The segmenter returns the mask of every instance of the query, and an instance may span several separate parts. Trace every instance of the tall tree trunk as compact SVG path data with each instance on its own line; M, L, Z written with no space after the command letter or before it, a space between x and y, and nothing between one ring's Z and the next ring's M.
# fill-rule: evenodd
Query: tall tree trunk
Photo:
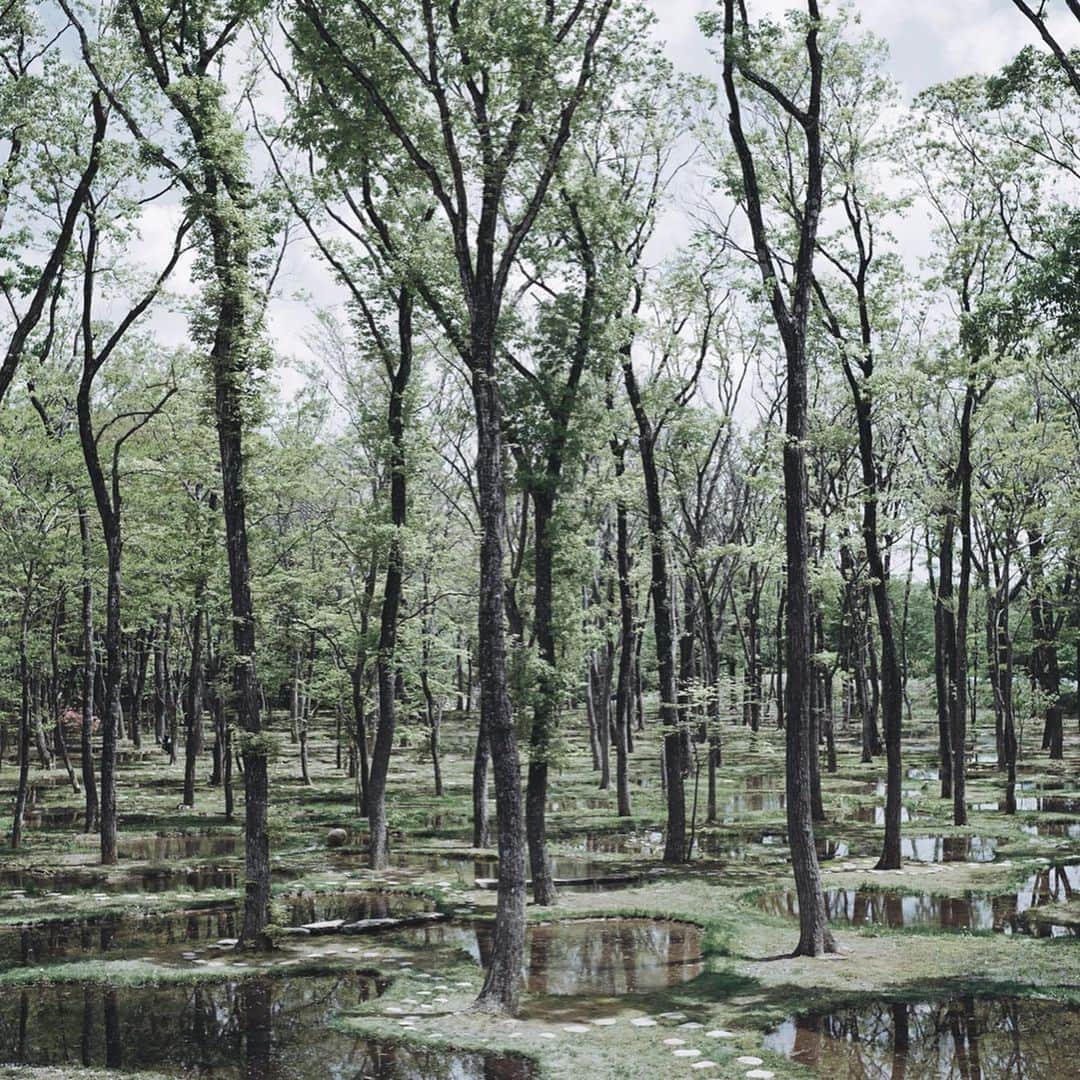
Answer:
M526 830L533 899L538 904L547 906L556 903L557 895L547 854L545 822L549 763L555 737L558 703L553 603L553 573L554 539L552 532L554 492L538 485L532 492L534 512L534 538L535 594L534 627L539 655L536 695L530 734L528 773L526 792Z
M620 623L618 673L616 687L616 788L618 817L629 817L632 812L629 777L629 753L633 699L633 668L635 637L634 633L628 517L625 500L619 497L616 510L616 550ZM625 472L625 459L623 444L619 442L615 454L615 474L619 479Z
M412 297L404 288L398 295L398 358L391 379L387 424L391 442L391 471L390 492L392 535L388 553L377 660L379 720L372 757L368 788L369 846L369 866L373 869L385 869L388 864L388 827L386 815L386 786L395 728L395 660L404 566L404 530L407 512L405 437L405 396L412 370Z
M490 751L496 790L499 869L492 959L476 1004L482 1010L511 1014L517 1012L524 947L526 890L524 828L520 781L520 762L509 698L506 662L503 539L505 527L505 495L502 471L501 405L494 361L494 307L482 297L474 304L472 334L472 383L477 429L476 477L481 535L478 629L479 678L483 732ZM484 284L487 275L477 272L477 279Z
M29 614L32 587L28 581L20 621L18 667L20 686L20 703L18 737L18 775L11 838L11 848L16 849L20 848L28 790L29 768L30 716L31 711L30 690L30 676L27 655L28 648Z
M953 518L946 513L938 546L938 580L935 588L929 540L927 544L927 566L930 585L935 598L934 613L935 675L936 707L938 727L940 798L952 800L952 753L950 689L949 675L952 651L955 646L955 633L952 609L953 567Z
M88 833L98 828L99 810L97 787L94 767L92 738L94 717L94 683L96 667L93 609L92 557L88 509L80 501L78 511L82 565L81 616L82 646L80 752L85 805L84 831Z
M1034 530L1029 533L1029 550L1031 558L1031 601L1030 605L1033 639L1031 660L1032 678L1038 687L1044 700L1044 724L1042 736L1042 749L1048 750L1050 759L1061 760L1064 754L1063 712L1060 702L1060 670L1058 658L1054 607L1048 596L1043 565L1045 541L1041 531Z
M185 705L185 743L183 805L193 808L195 803L195 780L197 757L199 750L199 734L202 722L204 687L203 650L203 627L204 623L203 598L205 583L201 580L196 583L191 635L191 659Z
M658 468L656 464L653 427L643 405L628 346L623 349L622 370L629 400L634 413L639 434L639 449L645 485L651 561L651 588L660 695L660 714L664 735L664 769L667 805L667 826L663 861L670 864L684 863L688 856L686 845L686 814L682 762L682 741L679 728L677 703L678 693L674 651L674 627L665 543L665 526Z

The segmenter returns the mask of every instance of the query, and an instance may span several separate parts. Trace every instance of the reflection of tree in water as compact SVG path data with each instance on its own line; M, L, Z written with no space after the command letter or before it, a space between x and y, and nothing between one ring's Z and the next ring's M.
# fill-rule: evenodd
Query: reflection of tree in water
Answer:
M228 982L129 988L76 984L33 987L0 1000L0 1061L45 1065L77 1063L129 1068L173 1067L196 1072L237 1069L247 1059L246 1074L254 1080L266 1076L298 1076L318 1074L300 1068L291 1072L283 1064L323 1053L333 1035L324 1026L334 1014L356 1006L382 989L372 977L343 976L277 980L254 978Z
M986 1000L967 996L949 1001L917 1004L886 1003L798 1017L786 1045L782 1030L769 1038L770 1047L788 1052L796 1060L822 1076L885 1080L935 1080L940 1077L974 1080L984 1077L1014 1077L1026 1080L1047 1080L1073 1074L1075 1047L1080 1044L1080 1009L1052 1002L1021 999Z

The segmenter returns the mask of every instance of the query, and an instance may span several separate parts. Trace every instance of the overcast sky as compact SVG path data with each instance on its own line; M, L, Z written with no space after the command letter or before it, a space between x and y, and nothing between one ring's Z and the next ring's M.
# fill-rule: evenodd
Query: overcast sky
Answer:
M927 86L964 74L987 73L1000 69L1027 43L1043 47L1037 33L1010 0L852 0L863 29L883 38L889 49L888 71L898 84L904 104ZM279 280L281 294L270 312L271 333L286 365L281 371L281 387L287 397L300 383L288 367L289 357L311 356L306 345L314 322L313 301L326 306L335 294L334 282L298 243ZM649 0L658 18L656 34L668 56L682 69L715 79L718 73L707 43L697 28L696 15L710 6L705 0ZM1049 0L1051 23L1061 42L1080 48L1080 28L1061 0ZM929 223L911 220L904 239L909 258L916 259L926 250ZM751 17L778 16L793 6L793 0L747 0ZM663 230L671 245L690 230L671 220Z

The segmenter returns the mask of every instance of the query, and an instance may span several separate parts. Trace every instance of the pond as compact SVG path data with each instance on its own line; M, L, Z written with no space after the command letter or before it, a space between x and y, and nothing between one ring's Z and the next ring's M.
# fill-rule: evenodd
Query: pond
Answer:
M785 1021L766 1036L765 1047L825 1077L890 1077L894 1080L936 1080L940 1077L991 1078L1013 1077L1028 1080L1052 1080L1076 1074L1076 1047L1080 1045L1080 1008L1050 1001L1020 998L980 998L971 996L937 1001L862 1004L803 1014Z
M901 842L901 854L904 859L927 863L958 862L989 863L995 859L998 841L994 837L972 836L930 835L926 836L902 837Z
M378 1080L528 1080L533 1072L527 1063L514 1057L430 1048L419 1049L342 1033L327 1026L338 1013L347 1013L381 992L384 984L369 975L245 979L131 988L92 984L37 986L4 994L0 1006L0 1061L37 1066L92 1065L121 1069L156 1069L188 1075L255 1080L301 1080L329 1077L363 1077Z
M139 916L104 915L0 927L0 966L35 965L51 961L105 953L114 958L155 954L157 959L197 958L221 940L237 938L240 919L236 900L196 901L191 897L185 910ZM360 890L343 893L300 893L275 898L275 904L286 925L296 927L337 919L353 922L365 919L382 919L433 911L435 904L423 898L384 892Z
M1049 866L1031 875L1018 890L991 896L969 893L959 896L944 896L927 892L903 893L893 890L855 889L828 889L824 894L829 921L854 925L876 924L895 929L925 927L951 930L992 931L1050 937L1077 936L1077 927L1039 918L1038 908L1068 901L1080 891L1080 868L1079 864ZM759 906L770 914L798 915L798 899L793 889L764 895L759 898Z
M554 924L528 925L524 958L527 990L534 995L615 995L656 991L693 979L704 970L700 929L690 923L642 919L573 919ZM455 948L467 952L478 964L485 965L491 952L493 924L478 922L452 922L420 927L403 932L403 937L414 946Z

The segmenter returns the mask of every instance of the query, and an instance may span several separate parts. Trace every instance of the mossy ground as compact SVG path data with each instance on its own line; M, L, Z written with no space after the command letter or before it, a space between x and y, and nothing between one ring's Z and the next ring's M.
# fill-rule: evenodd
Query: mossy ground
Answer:
M1043 995L1080 1002L1080 946L1074 941L995 933L836 927L839 958L811 960L786 957L796 940L794 921L764 913L755 897L789 887L784 812L772 796L783 788L783 744L778 731L726 728L720 795L722 826L704 826L704 776L698 796L697 832L725 854L665 870L649 847L605 852L602 839L663 827L656 727L639 734L633 760L633 816L617 819L613 792L600 792L587 753L569 751L552 774L549 826L553 852L641 876L631 887L561 891L555 908L529 908L530 919L642 916L691 921L704 929L705 972L693 980L650 995L526 1000L522 1019L497 1020L469 1010L482 973L464 953L411 946L407 937L283 938L270 957L224 952L191 964L180 959L181 946L164 946L149 956L84 958L0 971L2 988L47 980L134 984L244 976L269 970L283 978L352 967L390 976L386 994L334 1022L341 1029L384 1037L527 1055L544 1077L744 1076L738 1055L758 1055L777 1076L801 1075L800 1068L762 1049L762 1032L775 1021L808 1008L862 999L939 997L961 992ZM272 765L272 835L277 895L366 888L427 898L446 911L471 909L479 919L492 916L496 894L475 887L465 856L493 855L469 848L471 723L449 719L443 734L444 797L431 796L431 767L422 733L407 731L392 765L390 809L394 859L409 862L378 874L364 869L363 838L352 782L339 770L329 732L315 730L310 743L312 786L303 786L293 745ZM1080 820L1079 815L972 809L967 827L956 830L934 779L905 780L906 835L972 835L997 839L997 859L990 863L906 864L901 871L874 872L881 828L859 816L884 802L873 786L883 779L884 763L862 764L854 744L842 740L838 771L823 778L827 821L819 831L851 853L822 863L826 887L869 887L945 895L1001 893L1044 865L1080 858L1080 841L1066 835L1034 835L1024 826ZM64 825L28 827L22 851L0 851L3 867L87 876L87 888L58 895L0 896L0 924L196 910L235 900L236 890L174 887L142 892L139 876L154 864L129 857L107 872L113 892L99 893L95 840ZM195 810L180 810L181 774L152 749L120 767L121 836L210 831L212 836L238 835L238 825L223 818L221 790L199 785ZM1021 767L1022 779L1055 786L1052 795L1079 796L1078 740L1072 724L1065 762L1051 763L1031 744ZM683 1020L636 1028L628 1018L677 1011L705 1027L678 1033L717 1066L697 1073L662 1043ZM416 971L433 973L450 985L445 1002L404 1032L397 1009L423 981ZM994 803L1005 796L1003 776L987 764L982 740L968 789L971 804ZM928 716L909 734L905 768L933 766L932 738ZM170 859L162 870L242 867L240 848L230 854ZM80 806L80 798L57 782L40 784L38 804L47 809ZM1080 925L1080 904L1075 900L1047 908L1045 915L1061 925ZM326 849L326 831L339 825L352 830L347 848ZM412 858L446 855L447 862L429 869ZM581 746L585 738L568 720L569 744ZM769 792L756 811L742 795ZM729 1029L732 1039L704 1038L711 1028ZM35 1070L6 1069L0 1076L35 1075ZM588 1033L566 1033L569 1023L588 1025ZM593 1019L614 1017L614 1026L593 1026Z

